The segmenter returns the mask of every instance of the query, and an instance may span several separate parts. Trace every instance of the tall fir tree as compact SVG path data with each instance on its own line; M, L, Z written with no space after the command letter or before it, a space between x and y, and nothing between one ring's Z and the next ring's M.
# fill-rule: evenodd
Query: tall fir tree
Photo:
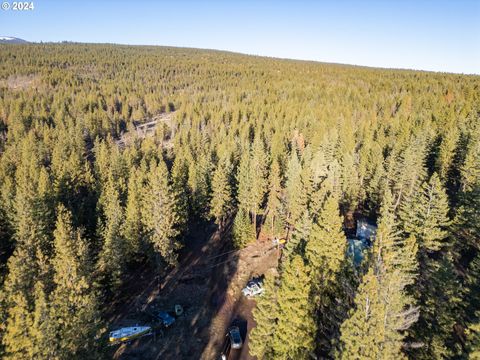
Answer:
M147 185L143 208L143 212L142 216L149 240L152 244L155 250L166 263L172 265L176 264L177 260L177 251L180 245L177 239L179 233L177 227L178 221L178 214L176 213L175 198L171 188L169 172L164 161L161 158L158 162L154 161L150 164L150 168L147 177Z
M55 325L51 319L49 299L46 293L43 283L39 281L35 286L35 308L33 314L33 322L29 332L33 345L32 354L32 358L47 359L54 357L54 353L56 337L55 330Z
M99 357L99 337L101 329L101 318L97 295L92 277L92 270L89 258L89 254L85 241L77 230L73 228L70 214L63 206L59 206L56 227L54 234L55 255L52 261L54 272L54 280L55 288L51 295L50 306L50 318L54 325L56 342L51 347L52 357L63 359L74 357L78 358L93 359Z
M125 239L126 253L132 256L138 255L141 249L144 236L144 231L142 219L142 206L144 203L143 199L144 193L143 194L144 185L143 178L147 175L143 173L142 168L134 168L131 169L127 189L127 198L125 212L125 220L122 229L122 234Z
M404 199L410 199L415 196L426 177L425 161L426 153L426 143L423 137L419 136L408 140L407 146L400 142L394 144L390 155L386 161L386 174L388 181L392 186L392 194L394 198L395 210L402 202L409 201Z
M452 252L454 253L454 264L457 269L462 269L460 278L463 284L460 311L456 311L455 316L457 324L464 324L470 328L469 351L480 354L479 329L478 323L480 318L480 303L476 300L480 298L480 216L479 212L480 206L480 186L477 186L466 192L461 194L461 201L455 219L452 232L454 241ZM472 260L473 253L475 255Z
M310 238L308 240L306 247L306 256L310 265L316 283L321 284L325 284L334 280L335 276L340 270L341 264L345 257L346 245L346 239L343 230L343 220L340 215L338 199L333 195L328 195L318 215L318 220L314 223Z
M246 212L250 214L253 208L253 194L252 189L253 185L252 162L250 154L250 149L247 145L247 149L242 152L237 170L236 178L237 186L237 195L238 209Z
M379 289L380 285L372 267L368 271L364 277L355 298L355 308L348 319L341 325L341 348L340 352L336 357L343 359L389 359L399 359L398 354L382 354L382 343L384 340L384 334L381 323L385 314L379 296Z
M28 303L28 299L21 293L17 293L10 296L10 305L7 311L7 319L5 332L3 335L2 342L5 348L4 359L31 359L32 357L34 347L33 340L30 335L30 330L33 323L33 317L31 311L31 307Z
M186 160L182 155L175 158L175 160L172 169L172 190L175 200L175 212L178 214L177 229L180 235L183 235L187 232L190 218L189 206L190 198L190 192L188 184L188 164Z
M232 232L234 245L238 248L243 248L248 244L256 239L256 234L250 219L248 212L242 208L240 208L235 216Z
M454 159L455 154L460 135L458 130L456 126L449 125L449 127L442 136L437 158L435 166L439 176L441 180L445 183L448 181L449 174L451 170L452 163Z
M477 300L480 296L480 253L477 252L476 256L469 265L467 274L465 295L463 299L463 307L466 315L465 318L465 322L468 327L466 331L467 338L466 345L466 349L470 359L480 359L480 307Z
M419 242L421 249L431 252L437 251L442 247L443 241L447 235L447 229L450 224L448 217L449 207L447 195L445 191L438 175L434 173L428 182L424 182L416 196L412 197L409 202L404 202L401 206L399 214L403 227L405 233L414 235Z
M305 264L303 259L298 255L293 255L292 257L284 267L281 277L281 284L277 292L278 306L278 318L273 341L274 359L308 359L314 348L315 326L313 318L313 310L310 298L310 280L308 275L309 269Z
M342 158L341 175L341 179L343 198L343 202L346 208L353 210L357 207L359 201L363 195L362 192L362 185L359 178L358 169L358 156L354 151L350 151L343 154Z
M252 210L251 208L252 213L253 227L257 233L257 216L259 213L263 204L268 184L267 171L268 161L268 157L264 148L264 145L259 135L255 139L251 149L251 155L250 168L252 182L251 186Z
M476 126L476 131L472 131L470 139L467 146L465 158L463 163L460 168L461 177L461 181L462 191L466 192L473 189L480 181L480 136L478 131L479 125Z
M188 186L191 193L191 209L193 213L205 219L209 217L210 188L211 174L211 157L201 152L194 156L190 154L187 157L189 166L188 171Z
M286 176L287 177L286 184L286 206L288 214L287 215L287 221L290 226L294 227L300 218L303 212L305 211L307 204L304 203L303 191L302 178L301 180L302 167L295 149L292 150L288 164Z
M321 340L317 345L317 349L321 348L321 351L328 353L331 348L331 340L338 336L339 326L349 306L345 284L353 280L347 276L345 256L347 241L342 226L342 219L340 215L338 198L333 194L329 194L323 203L308 239L305 250L305 256L311 268L310 277L312 285L312 302L314 306L318 331L317 335Z
M278 161L274 159L272 162L269 173L268 187L267 210L266 224L269 229L270 235L274 236L278 236L283 230L283 221L282 217L283 207L283 198L280 171Z
M480 322L476 322L476 323L470 325L468 329L467 336L467 343L468 359L472 360L476 360L480 359ZM477 317L480 317L480 316L477 315Z
M216 223L222 228L227 217L233 206L233 201L231 181L231 176L232 166L228 157L228 156L219 160L217 167L214 172L212 180L212 196L210 206L211 215L215 218Z
M253 317L256 323L256 325L249 335L249 344L250 354L257 357L259 359L274 359L273 339L275 335L278 309L277 298L277 291L276 278L274 274L269 273L265 275L264 286L264 292L261 297L257 298L255 309L253 311Z
M107 284L113 289L117 289L121 285L124 268L126 264L126 246L122 231L125 216L123 207L120 203L120 195L118 190L115 185L115 181L111 173L103 185L102 194L100 198L100 202L104 216L104 222L101 229L103 241L102 249L99 255L99 270Z
M418 309L413 305L414 299L408 294L407 287L413 283L416 275L416 264L415 260L417 255L414 239L402 240L398 233L394 210L394 201L388 189L384 196L381 213L381 217L375 241L370 268L364 277L355 298L355 307L351 312L351 316L341 325L341 359L355 358L364 359L396 359L407 358L402 350L405 336L405 331L418 320Z
M34 151L35 141L26 142L26 138L21 149L21 162L17 168L15 174L17 189L14 200L14 213L15 229L14 236L16 243L15 250L8 260L7 265L8 272L3 283L3 291L0 311L5 334L2 340L7 356L15 358L29 358L33 351L33 343L28 332L33 321L32 314L34 307L34 291L35 283L42 275L49 277L48 269L41 269L40 259L44 259L51 253L51 205L51 194L48 183L48 175L46 169L39 165L39 154Z
M453 313L457 295L454 289L456 285L455 272L452 266L452 258L450 246L446 245L446 239L449 234L450 221L448 217L449 209L448 198L438 175L434 173L428 181L423 183L419 192L401 205L399 213L404 234L415 237L418 242L418 248L419 274L412 291L420 308L420 314L419 321L409 331L409 336L412 341L423 344L422 347L412 349L409 353L416 358L424 358L448 356L452 355L447 349L446 345L454 324L454 317Z

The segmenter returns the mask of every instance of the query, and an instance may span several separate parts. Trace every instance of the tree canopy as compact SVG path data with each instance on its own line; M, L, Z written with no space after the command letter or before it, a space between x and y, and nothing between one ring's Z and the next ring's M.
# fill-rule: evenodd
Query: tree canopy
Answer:
M480 76L381 69L258 57L218 51L162 47L77 44L0 45L0 356L12 359L101 358L106 305L141 262L164 273L178 264L183 248L191 249L192 228L220 227L222 243L241 249L253 242L277 238L287 242L274 275L266 275L264 294L253 313L257 324L248 343L252 354L265 359L343 358L348 359L440 358L461 359L478 356L480 224ZM348 239L360 217L378 225L377 235L364 251L360 267L347 256ZM147 135L137 126L162 118Z

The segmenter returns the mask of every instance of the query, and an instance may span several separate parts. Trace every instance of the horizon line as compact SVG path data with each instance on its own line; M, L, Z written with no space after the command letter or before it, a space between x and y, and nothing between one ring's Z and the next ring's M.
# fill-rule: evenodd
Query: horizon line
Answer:
M174 45L144 44L134 44L110 42L88 42L67 40L49 41L30 41L15 36L5 35L0 35L0 37L8 37L25 41L25 43L0 43L0 45L18 45L41 44L74 44L97 45L135 46L140 47L166 47L182 49L202 50L207 51L227 52L229 53L253 57L259 57L280 60L284 60L306 62L310 62L322 64L346 66L365 68L372 70L381 70L404 71L423 72L427 73L442 74L466 76L480 76L480 73L470 73L433 70L410 68L367 65L347 63L327 61L318 59L314 59L282 57L270 55L250 53L227 49L221 49Z

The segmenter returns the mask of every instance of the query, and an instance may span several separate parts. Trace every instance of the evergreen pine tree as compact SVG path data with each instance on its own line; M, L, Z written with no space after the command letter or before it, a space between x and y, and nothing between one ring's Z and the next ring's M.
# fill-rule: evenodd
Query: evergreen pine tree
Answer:
M461 194L461 202L455 218L453 231L455 243L452 247L455 255L455 267L463 269L463 289L462 293L460 311L455 309L455 319L457 324L462 322L468 325L468 351L471 353L470 358L480 358L480 328L478 324L480 317L480 305L478 301L480 297L480 253L479 249L480 239L480 218L479 214L480 204L480 187L476 185L473 189ZM476 255L466 267L465 264L475 252ZM463 317L463 321L459 320Z
M3 321L1 329L3 334L2 339L2 343L5 348L5 357L12 359L29 359L34 349L34 345L30 336L29 330L32 324L32 312L34 304L33 290L35 282L39 272L37 264L37 260L35 244L31 238L28 238L18 245L13 254L9 259L7 264L8 272L4 282L1 295L0 312Z
M257 357L259 359L273 359L274 357L273 339L276 331L276 325L278 309L277 298L277 288L275 283L276 278L271 272L265 275L264 286L264 291L261 297L257 297L256 306L253 312L253 317L256 323L256 325L249 335L249 344L250 354Z
M420 137L409 139L407 147L401 143L395 144L391 154L386 161L388 183L392 185L392 195L394 199L395 209L403 202L408 202L413 197L415 197L420 187L426 176L426 172L424 164L425 160L426 146L424 139ZM403 149L398 149L403 147Z
M305 251L305 247L311 233L313 224L309 210L306 208L302 216L297 222L295 229L291 232L288 240L285 246L284 253L289 256L295 253L301 254L303 258Z
M293 255L292 257L284 267L281 277L281 284L277 292L278 306L277 325L275 331L273 342L274 359L307 359L314 348L315 324L313 318L313 311L310 299L310 282L308 274L309 269L304 263L303 259L297 255Z
M234 245L238 248L243 248L249 243L255 240L256 236L255 231L251 222L248 212L240 207L235 217L232 231L233 235L233 239Z
M317 335L322 341L317 344L317 350L321 347L324 352L330 352L330 340L338 334L340 324L345 317L349 305L344 284L348 283L354 279L347 278L344 262L347 242L342 227L342 218L339 213L339 204L335 195L329 194L325 200L314 224L306 245L305 254L311 269L310 276L312 285L312 301L315 311L318 330Z
M210 210L211 214L215 219L216 223L222 228L223 224L229 213L232 207L233 198L232 197L232 191L230 181L232 166L227 156L219 161L218 165L213 175L212 182L212 196L210 204Z
M177 228L179 234L185 234L188 228L189 222L189 199L190 197L188 183L188 164L182 155L175 158L175 160L172 169L172 190L175 200L175 211L178 215Z
M342 155L341 179L343 198L343 202L348 209L354 209L357 207L359 200L362 195L362 189L359 177L358 170L358 166L356 158L358 157L354 152L350 151Z
M122 233L122 226L124 223L124 210L120 203L120 197L112 175L110 175L106 181L102 192L101 199L102 208L105 219L102 229L103 246L99 256L99 269L104 279L115 289L121 284L124 268L126 261L126 251L125 240Z
M467 148L464 162L460 168L462 189L465 192L470 191L474 189L475 185L480 183L480 136L478 130L479 126L478 125L476 131L472 131L471 138L467 146Z
M257 232L257 216L263 203L267 189L268 184L267 180L267 172L268 158L262 141L259 136L257 136L251 149L251 155L250 168L252 184L251 182L252 213L253 225L255 232Z
M292 149L287 169L286 192L286 202L288 215L287 222L294 227L306 209L306 205L304 202L302 181L301 177L302 167L297 155L296 150Z
M236 180L238 185L237 196L238 206L239 210L243 210L247 212L251 212L253 205L252 195L253 177L251 163L250 150L248 149L242 153L239 164L236 176Z
M10 296L10 305L7 311L7 318L6 329L3 337L2 342L5 347L5 353L4 358L14 360L18 359L22 360L31 359L34 348L33 340L30 335L30 331L33 321L33 317L30 311L30 307L25 296L21 293L17 293Z
M318 215L318 220L314 225L306 247L306 256L317 284L324 284L334 280L335 276L340 269L341 264L345 257L346 245L346 239L343 230L343 220L339 213L339 206L338 201L333 195L329 195L324 202L323 206Z
M479 252L469 265L466 282L466 293L463 299L464 305L466 312L466 323L468 324L468 328L466 332L467 336L466 348L467 348L469 359L480 359L480 312L479 305L477 300L480 295L480 254Z
M446 345L454 324L454 305L459 294L455 290L456 285L455 272L452 267L452 257L450 249L444 245L450 224L448 217L449 208L447 196L438 176L435 172L429 180L422 185L418 194L410 199L411 203L402 204L399 212L404 233L414 236L418 241L419 276L412 290L420 308L420 316L417 324L409 331L410 337L413 341L423 343L423 347L411 350L411 355L417 358L452 356Z
M154 162L150 164L150 168L147 177L148 182L147 185L143 208L144 212L142 216L148 236L155 250L163 259L167 263L172 265L176 263L177 259L176 251L178 250L179 244L177 240L178 232L177 225L178 221L178 215L175 210L175 200L169 180L169 174L166 165L161 158L158 164Z
M476 322L476 323L470 325L468 329L467 336L468 359L472 360L476 360L480 359L480 322ZM477 317L480 318L479 314Z
M442 247L443 241L447 235L447 228L450 223L448 216L449 207L446 193L437 174L435 172L427 183L426 181L421 187L419 193L408 202L401 205L399 215L402 221L405 233L414 235L422 248L428 251L437 251Z
M459 133L457 127L451 127L443 134L439 148L438 155L436 162L436 167L439 176L445 183L448 179L449 172L451 169L452 164L455 154L456 147L459 140Z
M142 197L143 193L143 183L142 179L144 174L141 173L141 168L133 168L131 171L128 183L127 199L125 211L125 221L122 228L122 232L125 242L126 250L127 254L134 255L140 252L144 231L142 221L142 211L141 207L144 202Z
M382 352L382 343L384 342L385 334L382 322L385 316L384 309L381 303L379 290L380 285L372 267L364 277L355 298L355 308L352 312L351 316L341 325L341 338L342 346L341 351L338 357L345 360L354 359L398 359L402 358L398 352L390 354Z
M56 344L51 346L52 356L62 359L73 357L93 359L98 357L99 335L101 318L99 313L97 296L92 281L92 270L89 264L87 247L79 232L73 229L70 213L61 205L58 209L58 217L54 234L55 255L53 259L55 290L51 293L50 312L50 318L54 325Z
M273 159L269 174L269 188L267 204L267 212L268 210L266 221L267 226L269 227L270 235L275 236L279 234L283 230L282 211L282 190L280 172L278 161L274 160Z
M56 335L54 331L55 327L50 318L49 300L46 293L42 282L37 282L35 286L35 308L33 314L33 322L29 331L33 346L31 357L33 358L48 359L55 357L53 351L55 348Z
M342 347L341 358L393 359L406 358L402 351L405 335L404 331L411 327L418 319L418 309L412 305L414 300L408 293L406 287L412 284L416 275L416 245L413 237L404 242L399 236L394 211L394 201L388 189L384 196L380 219L372 256L372 264L363 279L355 299L355 307L350 316L341 326L341 339Z
M209 218L210 186L210 182L211 178L210 174L211 170L211 158L206 154L200 153L194 158L191 154L188 160L189 167L188 170L188 186L191 192L192 203L191 206L193 213L203 218Z

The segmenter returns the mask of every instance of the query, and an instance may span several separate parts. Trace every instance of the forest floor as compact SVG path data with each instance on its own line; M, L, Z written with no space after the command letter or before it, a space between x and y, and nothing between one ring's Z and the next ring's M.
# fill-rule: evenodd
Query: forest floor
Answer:
M126 281L125 288L112 307L108 320L109 330L127 326L151 324L155 328L154 334L123 345L112 347L112 358L124 360L143 359L215 359L219 356L229 325L234 321L238 322L245 345L239 350L232 350L229 359L234 360L254 359L248 353L248 335L255 324L252 316L255 300L245 298L240 291L251 277L262 275L272 269L276 270L279 253L270 240L262 236L255 242L240 251L233 250L230 242L214 226L192 231L195 235L188 239L188 245L181 254L178 266L160 276L150 269L141 269ZM183 305L184 312L169 329L161 329L157 326L153 315L159 310L173 311L175 304Z

